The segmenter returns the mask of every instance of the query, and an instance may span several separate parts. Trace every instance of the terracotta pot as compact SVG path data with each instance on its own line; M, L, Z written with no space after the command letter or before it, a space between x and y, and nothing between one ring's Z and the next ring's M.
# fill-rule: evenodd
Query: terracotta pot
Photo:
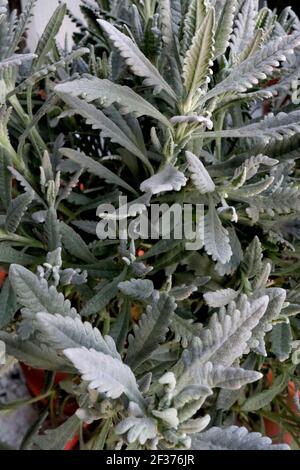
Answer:
M290 446L293 442L293 438L291 434L285 431L282 436L283 429L281 425L268 419L269 418L264 418L264 422L265 430L266 435L272 439L274 443L278 443L282 441ZM288 384L288 396L287 401L291 410L299 415L297 409L293 400L295 393L295 385L291 380ZM273 382L273 373L270 368L266 376L267 383L271 386ZM300 391L299 396L300 398Z
M42 394L43 389L45 381L45 371L42 369L36 369L29 366L23 363L20 363L22 370L24 376L26 381L27 386L32 396L37 397ZM61 381L68 379L68 373L56 373L54 382L57 386Z
M289 445L293 444L293 438L290 433L286 432L282 433L283 429L282 428L279 424L274 422L267 418L264 418L264 420L265 432L266 436L270 437L274 443L281 443L283 442Z
M45 371L41 369L37 369L30 367L25 364L21 363L21 366L28 390L33 397L37 397L42 394L45 382ZM64 405L63 414L66 416L72 416L78 408L77 402L73 398ZM57 385L62 381L67 379L70 376L66 373L57 373L54 380L54 384ZM47 399L42 399L41 403L46 406L48 402ZM54 407L58 406L59 402L56 398L54 401Z
M0 265L0 289L1 289L5 280L7 276L7 274L6 270L2 267Z

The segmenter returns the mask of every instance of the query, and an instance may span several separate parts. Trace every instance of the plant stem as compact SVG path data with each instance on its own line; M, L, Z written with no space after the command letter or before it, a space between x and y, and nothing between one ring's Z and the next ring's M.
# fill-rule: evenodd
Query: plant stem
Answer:
M36 397L29 399L20 400L16 401L6 404L0 404L0 410L13 410L25 405L28 405L36 403L46 398L50 397L53 393L53 391L51 391Z

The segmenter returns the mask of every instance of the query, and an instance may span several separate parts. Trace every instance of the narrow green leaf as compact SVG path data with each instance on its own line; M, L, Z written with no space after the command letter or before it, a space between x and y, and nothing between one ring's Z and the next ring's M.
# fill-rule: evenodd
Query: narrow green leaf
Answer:
M255 3L257 6L257 0L244 0L241 8L239 12L235 21L235 27L231 39L231 50L233 55L237 55L243 52L248 45L250 43L254 36L256 24L257 10L255 7Z
M207 0L192 0L187 3L189 3L188 7L183 23L183 33L182 48L182 52L184 55L190 47L194 38L196 33L203 24L205 18L208 12L208 4Z
M215 38L215 57L218 57L226 52L226 50L229 44L229 40L233 29L233 23L237 0L227 0L219 2L217 1L215 6L216 12L216 18L217 22Z
M59 221L58 220L56 211L54 207L50 207L47 212L47 215L45 223L45 232L47 237L48 247L48 251L54 251L59 247L61 246L61 238Z
M259 433L250 433L245 427L229 426L224 428L214 427L211 428L207 431L195 434L192 439L192 445L191 449L195 450L216 451L236 450L261 451L263 450L268 451L283 450L285 451L290 449L287 444L273 444L270 438L263 436Z
M231 73L222 81L213 88L203 97L203 102L220 95L230 92L234 93L239 92L243 93L257 85L259 81L264 80L273 73L274 69L280 66L281 61L285 59L290 54L294 52L292 51L300 45L300 34L293 34L280 37L278 37L273 40L268 42L254 54L237 66L232 68ZM240 134L236 136L240 138Z
M73 256L87 263L92 263L92 264L97 262L97 260L90 251L88 247L82 238L72 227L68 225L63 222L60 222L60 231L62 239L62 242L66 250Z
M84 348L67 349L63 352L68 358L81 373L83 380L89 382L89 388L93 390L97 390L99 394L105 393L108 398L117 399L123 394L127 396L129 400L139 405L143 412L145 407L145 401L138 387L135 376L131 369L120 360L112 357L101 352Z
M75 318L67 317L45 313L37 313L35 322L36 330L35 334L37 339L43 344L47 345L51 348L58 352L68 348L85 347L88 349L94 349L117 358L121 358L117 352L114 341L108 336L103 337L99 330L93 327L90 322L83 322L79 316Z
M114 45L119 51L122 56L135 75L145 78L144 85L154 87L154 91L158 93L162 91L166 92L176 103L177 97L173 90L163 78L159 72L145 56L130 38L122 33L112 25L106 21L102 20L97 20L101 27L106 33Z
M134 326L134 334L129 336L128 340L129 344L128 350L126 358L126 363L129 364L132 369L138 368L145 360L149 358L151 354L165 338L168 329L171 321L171 318L176 308L175 302L173 298L164 293L162 293L157 301L147 308L146 314L143 314L138 324Z
M32 201L33 201L34 195L32 192L25 192L16 198L12 200L8 208L7 213L5 226L7 231L13 233L16 231L23 217Z
M74 368L69 364L65 358L58 355L54 350L49 348L42 344L36 344L33 340L29 341L20 339L17 335L10 334L0 330L0 341L5 342L7 354L14 357L18 360L38 369L43 369L51 371L65 371L74 373Z
M289 357L291 353L292 349L292 344L293 338L290 323L280 323L275 325L274 324L271 334L271 344L272 342L271 350L276 356L280 362L286 361Z
M262 249L260 241L258 237L256 236L247 248L244 255L244 258L241 265L241 270L248 279L252 278L261 271L262 263Z
M61 27L66 14L67 8L66 4L62 4L57 7L49 21L39 41L35 52L37 56L37 60L35 61L34 68L36 69L41 66L44 62L47 55L50 51L53 45L53 43Z
M110 334L115 341L117 347L118 353L122 354L125 344L126 339L128 334L131 317L131 312L130 310L131 304L130 300L125 298L119 313L111 329Z
M19 251L11 247L8 243L4 242L0 242L0 263L5 263L9 264L14 263L18 263L24 266L34 264L38 263L37 262L37 258L33 256L27 254L21 251Z
M92 443L90 450L97 451L104 450L107 440L109 434L112 426L113 426L113 422L112 418L108 418L110 419L105 420L98 435L95 437Z
M5 209L7 209L11 202L11 180L12 182L11 174L8 168L11 164L11 160L8 155L5 151L1 145L0 150L0 199Z
M25 5L21 14L18 19L18 22L14 32L14 36L8 52L8 56L14 53L18 47L24 35L28 29L30 25L31 19L33 15L33 9L35 5L37 0L28 0Z
M86 120L87 124L92 126L92 128L100 130L102 137L110 139L113 142L118 144L126 149L141 160L149 170L153 174L153 170L148 158L144 153L143 150L139 148L138 143L131 138L131 136L126 134L113 120L108 118L101 110L96 108L93 104L90 104L83 100L76 97L64 94L61 98L71 107L73 113L81 115ZM119 177L117 181L120 181Z
M30 61L36 57L36 55L34 54L28 53L26 54L16 54L8 58L4 59L0 62L0 71L14 67L23 63L27 61Z
M199 88L204 86L207 82L211 65L211 61L214 54L214 37L215 15L213 7L209 11L201 27L197 32L193 40L191 47L187 53L184 61L183 72L184 85L189 98L193 97L198 89Z
M214 261L220 262L222 264L226 264L230 259L232 255L232 252L230 244L228 231L224 228L221 221L219 217L212 198L209 198L209 209L208 213L204 216L204 244L206 252L212 257Z
M114 83L108 80L104 80L91 76L87 76L85 77L60 84L55 87L55 91L63 100L65 95L69 95L81 98L89 103L99 99L101 107L106 108L116 103L120 108L120 112L123 114L133 113L136 117L147 116L153 117L168 127L171 126L169 121L164 115L160 113L158 109L153 106L130 88L126 86L122 86Z
M18 303L23 307L22 313L32 316L37 313L44 312L55 314L60 314L64 316L70 316L75 318L77 315L76 309L72 308L69 300L65 300L63 294L58 292L54 286L49 287L47 281L39 278L29 270L20 265L12 264L9 271L9 278L13 288L17 296Z
M105 282L103 286L101 287L99 291L95 296L91 298L80 312L82 316L88 316L93 314L100 313L107 305L117 294L119 289L118 288L118 284L124 279L126 274L125 269L121 274L121 275L116 278L110 282Z
M191 152L187 151L186 153L186 157L188 164L188 168L191 174L191 178L195 187L198 189L201 194L212 192L215 190L215 185L205 167L199 158Z

